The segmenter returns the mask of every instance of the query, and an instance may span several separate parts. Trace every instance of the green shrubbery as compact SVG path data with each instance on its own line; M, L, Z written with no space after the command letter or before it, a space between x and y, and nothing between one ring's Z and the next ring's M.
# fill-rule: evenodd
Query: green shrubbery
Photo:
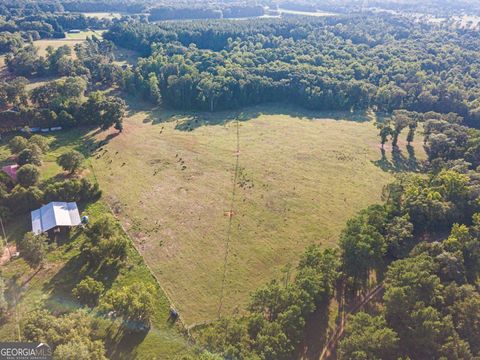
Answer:
M44 310L38 310L32 312L25 317L23 328L23 336L26 341L42 342L48 344L54 352L56 358L61 359L107 360L103 342L99 340L96 331L96 327L95 320L84 311L79 311L57 317Z
M94 224L88 226L86 230L86 234L89 240L83 245L82 250L92 268L99 265L103 262L108 265L113 264L113 265L118 264L126 258L128 243L126 237L122 235L120 230L114 219L110 216L104 216L96 221Z
M66 171L70 171L68 172L73 173L78 170L81 166L84 160L84 156L80 153L77 151L73 150L62 154L57 158L57 163Z
M73 290L72 295L78 299L82 304L87 305L92 307L96 305L100 296L104 292L104 287L102 283L88 276L86 278L79 282Z
M45 202L57 201L78 202L96 200L101 194L98 184L92 182L84 177L80 179L73 179L61 181L47 185L44 190L44 196L43 198Z
M24 187L29 187L34 185L38 182L40 174L40 173L37 167L31 164L26 164L18 169L17 174L17 182Z
M47 243L48 239L46 235L42 234L36 235L31 232L25 234L22 240L17 243L18 250L27 263L33 267L37 267L43 264L45 258L47 247Z

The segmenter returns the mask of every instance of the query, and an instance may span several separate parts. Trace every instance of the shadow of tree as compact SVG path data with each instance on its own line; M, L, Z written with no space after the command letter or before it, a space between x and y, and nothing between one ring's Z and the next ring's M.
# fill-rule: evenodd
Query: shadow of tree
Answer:
M5 299L11 308L13 309L16 303L22 299L25 294L27 289L25 286L25 281L22 281L22 277L27 273L25 272L19 273L14 274L11 278L6 281L5 286ZM28 277L31 279L40 271L36 270L33 274Z
M387 157L385 149L383 148L380 149L381 153L381 159L371 162L376 166L384 171L399 172L420 172L423 166L420 161L416 158L415 151L414 147L410 145L406 145L408 156L405 156L401 149L397 147L393 147L391 154L391 160Z
M72 290L80 281L89 276L103 284L105 291L111 288L114 282L118 276L120 271L120 262L115 262L109 263L102 261L97 265L93 265L89 263L85 255L81 253L69 259L62 267L43 287L44 292L50 294L45 303L53 308L60 306L58 304L65 304L68 308L81 306L72 296Z
M46 302L47 306L51 308L57 308L65 306L67 311L71 307L70 303L74 302L71 292L74 287L84 276L85 260L83 256L79 255L68 260L64 265L43 287L44 292L50 294Z
M359 122L367 122L372 120L365 111L352 112L344 111L314 111L305 109L298 106L286 104L263 104L250 107L234 110L212 112L198 111L177 111L160 108L157 108L147 114L144 123L150 123L153 125L175 122L175 129L181 131L192 131L200 127L205 126L225 125L232 121L238 120L243 122L251 120L263 115L287 115L296 118L308 119L313 121L323 119L343 120Z
M118 327L116 332L114 331L108 333L112 335L107 338L106 341L107 354L108 358L117 359L131 359L136 358L136 349L143 341L148 334L151 329L146 329L142 331L133 331L129 329L129 324L122 323L122 325Z
M109 133L102 139L96 137L104 131L98 128L97 130L84 136L83 141L82 147L78 149L81 152L86 156L90 156L98 150L101 150L101 148L109 143L109 142L120 134L119 132Z
M304 332L304 339L299 350L298 358L301 358L314 360L318 359L322 351L328 340L329 312L329 302L324 302L318 306L314 312L307 319Z

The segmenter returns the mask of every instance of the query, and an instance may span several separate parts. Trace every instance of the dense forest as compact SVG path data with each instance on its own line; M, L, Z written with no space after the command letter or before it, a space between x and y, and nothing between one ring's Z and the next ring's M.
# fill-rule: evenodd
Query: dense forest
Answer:
M104 36L116 44L136 50L149 57L138 62L138 66L124 74L123 86L128 92L141 93L155 101L161 99L168 106L183 109L220 110L273 101L287 101L315 110L351 110L372 107L386 111L401 109L416 111L454 112L462 115L471 126L478 126L480 120L479 85L478 81L480 60L476 51L480 46L480 39L477 32L456 30L418 23L402 18L383 16L353 16L348 18L340 17L318 20L306 19L232 22L212 21L152 25L138 22L121 22L114 25Z

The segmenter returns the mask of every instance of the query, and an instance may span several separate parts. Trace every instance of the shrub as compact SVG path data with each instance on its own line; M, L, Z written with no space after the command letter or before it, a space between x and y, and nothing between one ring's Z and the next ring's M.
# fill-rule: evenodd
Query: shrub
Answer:
M24 317L23 336L25 340L35 342L44 342L48 344L54 352L55 359L65 359L106 360L104 345L102 341L95 339L99 337L95 332L98 325L95 320L84 311L78 311L57 317L53 315L46 310L34 310Z
M116 223L113 217L108 215L101 218L87 228L86 234L89 238L91 242L86 243L83 249L91 265L99 265L102 260L107 264L118 264L118 262L124 260L127 254L128 242L126 238L122 236Z
M48 139L45 137L41 135L36 134L31 137L28 142L29 142L30 145L34 144L34 145L38 146L40 150L44 153L49 150Z
M26 164L33 164L39 166L41 165L41 152L40 148L36 145L34 144L30 144L27 148L23 149L18 155L17 163L21 166L25 165Z
M40 173L37 167L31 164L26 164L19 169L17 173L17 179L18 183L24 187L29 187L34 185L38 182Z
M19 153L27 147L28 143L27 139L21 136L15 136L10 140L8 145L12 153L16 154Z
M139 282L129 286L125 286L120 289L111 289L106 296L103 306L105 310L112 310L122 317L125 323L134 322L129 324L129 328L138 331L142 331L149 326L151 317L153 315L154 307L154 299L153 297L156 292L154 286Z
M103 343L99 340L91 340L90 338L75 336L64 344L59 345L55 351L54 356L55 359L71 359L94 360L105 360L109 359L105 356L105 348Z
M81 167L82 163L84 160L84 156L80 153L78 151L73 150L60 155L57 159L57 163L66 171L70 171L68 172L73 173L76 171Z
M104 290L104 287L102 283L93 279L93 278L87 276L87 277L78 283L76 287L72 291L72 295L78 299L81 303L88 306L93 307L97 304L100 296Z
M45 234L36 235L31 232L27 232L21 241L17 244L19 249L20 253L28 264L33 267L36 267L42 264L44 260L46 252L46 244L48 239Z
M93 223L88 225L86 232L87 237L94 243L98 243L100 239L104 239L113 237L117 234L118 228L113 217L109 215L103 216Z
M40 206L43 195L42 191L36 187L32 186L27 188L17 185L8 196L6 200L6 203L11 212L15 214L33 210Z
M94 184L87 179L82 178L82 179L67 180L48 185L45 190L45 194L44 198L45 202L58 201L87 201L97 199L101 195L101 191L99 189L98 184Z

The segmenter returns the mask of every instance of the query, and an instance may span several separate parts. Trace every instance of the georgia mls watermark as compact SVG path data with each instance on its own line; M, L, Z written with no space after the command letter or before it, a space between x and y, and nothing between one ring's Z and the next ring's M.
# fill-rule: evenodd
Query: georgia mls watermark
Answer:
M32 343L12 342L8 343L0 342L0 360L52 360L52 352L50 348L47 344L43 343Z

